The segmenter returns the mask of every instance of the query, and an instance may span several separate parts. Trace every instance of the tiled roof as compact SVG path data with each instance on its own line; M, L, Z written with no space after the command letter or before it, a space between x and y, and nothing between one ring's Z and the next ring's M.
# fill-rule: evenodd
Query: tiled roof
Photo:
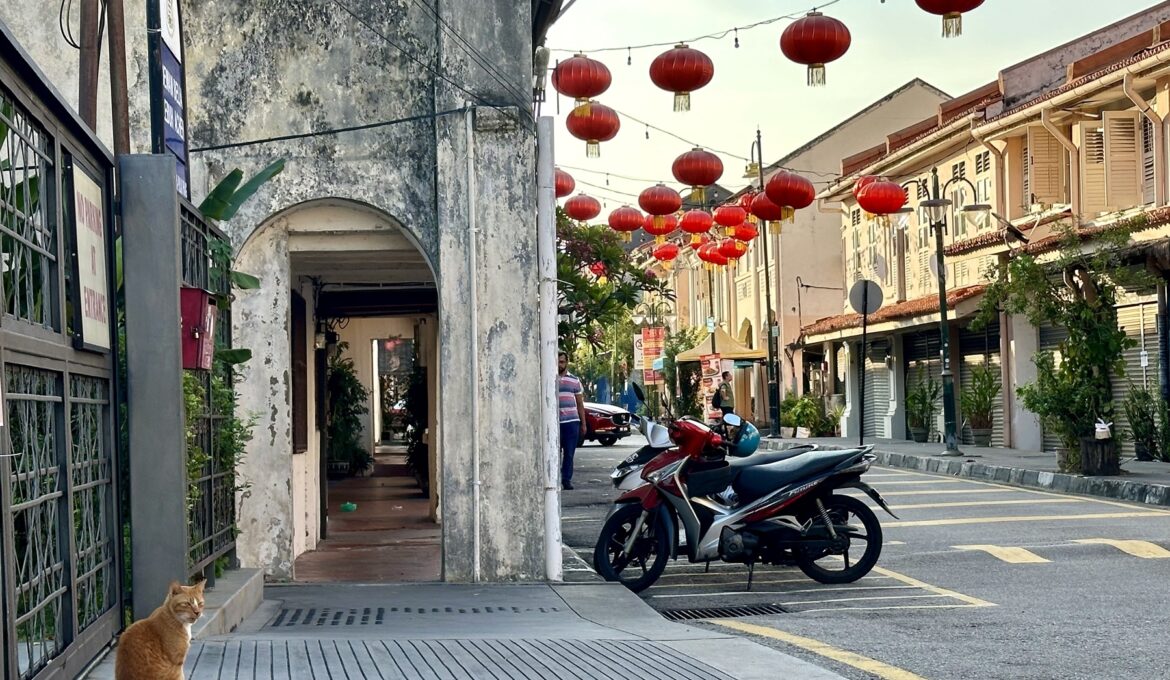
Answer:
M881 308L874 314L870 316L869 323L877 323L907 318L931 313L938 310L938 295L929 295ZM806 337L859 327L862 321L861 314L844 314L821 319L802 329L802 334ZM953 309L960 303L981 294L986 288L986 284L977 284L949 291L947 297L948 308Z
M1127 230L1131 233L1170 224L1170 207L1164 207L1142 212L1137 215L1103 224L1080 227L1075 232L1076 237L1081 241L1088 241L1108 231L1119 230ZM1023 249L1030 254L1038 254L1058 249L1063 238L1064 234L1056 234L1030 243Z
M1105 76L1138 63L1154 55L1170 49L1170 41L1139 52L1127 59L1115 63L1069 82L1058 88L1005 111L991 119L987 120L985 124L994 122L1010 116L1088 84Z
M983 248L1004 243L1007 228L1000 229L957 242L945 247L944 252L946 256L960 255L976 251ZM1048 215L1037 221L1016 225L1020 232L1027 232L1041 226L1044 226L1071 216L1071 209Z

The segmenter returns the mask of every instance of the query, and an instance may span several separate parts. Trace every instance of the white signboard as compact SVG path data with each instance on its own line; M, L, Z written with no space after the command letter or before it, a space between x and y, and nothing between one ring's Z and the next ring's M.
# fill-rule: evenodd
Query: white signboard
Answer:
M645 369L644 352L644 346L642 334L638 333L633 336L634 371L641 371Z
M170 49L177 61L181 63L183 59L181 33L179 18L179 0L159 0L159 14L161 26L161 35L164 42Z
M85 347L109 350L110 346L111 305L108 292L106 228L102 188L80 169L73 168L73 183L75 223L77 250L78 291L81 316L81 339Z

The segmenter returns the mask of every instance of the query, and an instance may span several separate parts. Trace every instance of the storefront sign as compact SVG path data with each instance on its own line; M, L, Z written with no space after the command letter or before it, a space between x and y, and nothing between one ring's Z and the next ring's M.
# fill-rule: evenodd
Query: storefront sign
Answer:
M74 166L72 170L73 210L77 249L77 278L80 318L80 338L82 347L105 350L110 349L111 325L111 307L108 290L107 257L107 239L103 191L100 185L93 181L85 172Z
M665 329L660 327L647 328L642 331L644 382L648 385L659 385L663 383L661 372L646 367L653 367L656 359L664 355Z
M642 333L633 334L633 350L634 362L633 369L637 371L643 370L645 366L644 357L644 345Z
M713 406L712 400L721 382L722 364L719 354L709 354L700 356L701 368L701 379L700 392L704 406L704 411L707 415L707 420L717 420L722 417L722 411Z

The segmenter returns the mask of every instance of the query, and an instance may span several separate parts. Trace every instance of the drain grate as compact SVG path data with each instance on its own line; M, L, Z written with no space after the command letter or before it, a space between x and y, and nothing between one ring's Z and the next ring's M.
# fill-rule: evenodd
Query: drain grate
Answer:
M547 613L559 613L561 609L554 607L526 608L517 607L486 607L391 607L339 609L323 607L317 608L281 608L270 627L364 626L373 625L383 625L392 617L408 615L483 615Z
M660 611L661 615L668 620L677 621L722 618L732 618L781 614L785 614L789 612L778 604L761 605L682 609L672 609Z

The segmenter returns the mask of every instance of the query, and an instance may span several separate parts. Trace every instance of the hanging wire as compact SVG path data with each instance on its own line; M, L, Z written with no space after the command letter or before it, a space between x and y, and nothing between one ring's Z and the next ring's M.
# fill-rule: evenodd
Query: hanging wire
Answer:
M72 31L70 17L72 10L72 0L61 0L59 15L59 29L66 43L75 49L80 49L80 45Z
M695 37L688 40L676 40L635 45L618 46L589 49L556 49L552 51L583 54L599 53L626 50L628 54L634 49L642 49L666 47L672 47L680 43L692 44L705 40L721 40L732 34L738 36L738 30L747 31L786 20L795 20L807 15L806 11L769 18L742 26L734 27ZM829 0L813 8L817 10L832 6L842 0ZM628 65L631 59L628 55Z

